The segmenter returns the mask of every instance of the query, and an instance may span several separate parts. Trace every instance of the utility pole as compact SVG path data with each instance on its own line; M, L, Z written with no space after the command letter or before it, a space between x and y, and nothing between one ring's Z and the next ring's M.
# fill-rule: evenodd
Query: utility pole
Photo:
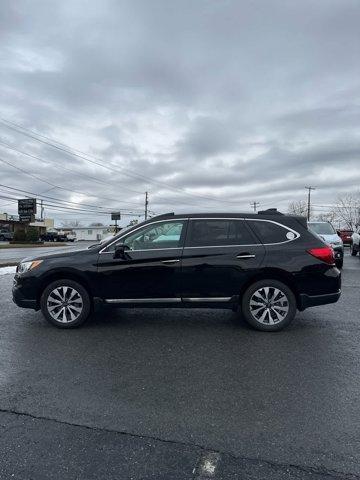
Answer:
M43 201L41 198L40 202L41 208L40 206L41 217L41 221L45 220L44 219L44 212Z
M148 193L146 190L145 195L145 220L147 220L148 216L148 203L149 205L148 197Z
M256 214L257 208L260 204L260 202L257 202L255 201L250 204L253 208L253 209Z
M307 211L307 218L308 222L310 220L311 212L311 190L315 190L316 188L312 186L305 186L305 190L306 188L308 190L308 194Z

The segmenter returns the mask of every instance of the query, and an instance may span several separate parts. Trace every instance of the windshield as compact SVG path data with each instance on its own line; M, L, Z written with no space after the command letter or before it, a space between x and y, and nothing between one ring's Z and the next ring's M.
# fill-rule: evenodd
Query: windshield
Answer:
M309 224L308 222L309 229L317 234L324 235L332 235L336 234L334 227L329 223L325 222L324 223L320 222L310 222Z

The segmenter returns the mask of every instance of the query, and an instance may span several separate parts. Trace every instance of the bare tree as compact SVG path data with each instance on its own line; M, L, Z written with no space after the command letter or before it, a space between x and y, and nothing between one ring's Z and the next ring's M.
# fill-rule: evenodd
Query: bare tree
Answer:
M81 227L83 226L81 222L82 221L76 220L66 220L61 223L62 227L67 228Z
M300 201L294 201L289 204L288 209L288 213L291 215L303 216L307 217L307 202L303 200L298 200Z
M353 230L360 222L360 192L356 193L349 193L338 197L335 205L332 210L333 213L340 222L347 228Z
M128 227L137 225L139 223L138 219L132 219L127 226Z
M316 216L316 220L319 221L324 221L329 222L333 224L338 222L338 219L336 214L334 211L330 211L325 213L321 213Z

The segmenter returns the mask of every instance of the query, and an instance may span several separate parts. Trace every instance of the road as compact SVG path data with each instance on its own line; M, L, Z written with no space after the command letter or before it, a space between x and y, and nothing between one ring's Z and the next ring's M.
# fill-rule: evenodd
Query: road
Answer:
M0 264L18 262L22 260L23 258L46 254L57 253L69 250L77 250L81 249L86 248L90 245L97 242L89 242L85 241L81 242L70 243L59 246L57 244L53 247L43 247L15 248L7 249L9 248L0 249ZM9 243L7 242L0 242L0 246Z
M44 321L40 313L17 308L11 301L12 274L0 275L0 429L0 479L42 480L159 479L271 480L290 479L360 479L360 259L346 255L343 273L343 295L337 304L313 308L299 314L288 330L272 334L253 331L240 321L235 313L225 311L132 309L100 311L81 329L69 331L55 329Z

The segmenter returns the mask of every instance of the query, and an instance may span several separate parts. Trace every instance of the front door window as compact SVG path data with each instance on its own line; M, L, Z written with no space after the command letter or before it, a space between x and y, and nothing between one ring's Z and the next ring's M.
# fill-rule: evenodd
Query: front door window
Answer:
M184 221L173 221L169 222L160 222L155 224L149 225L130 234L126 238L121 240L133 251L140 250L147 250L171 248L180 248L182 245L182 236Z

